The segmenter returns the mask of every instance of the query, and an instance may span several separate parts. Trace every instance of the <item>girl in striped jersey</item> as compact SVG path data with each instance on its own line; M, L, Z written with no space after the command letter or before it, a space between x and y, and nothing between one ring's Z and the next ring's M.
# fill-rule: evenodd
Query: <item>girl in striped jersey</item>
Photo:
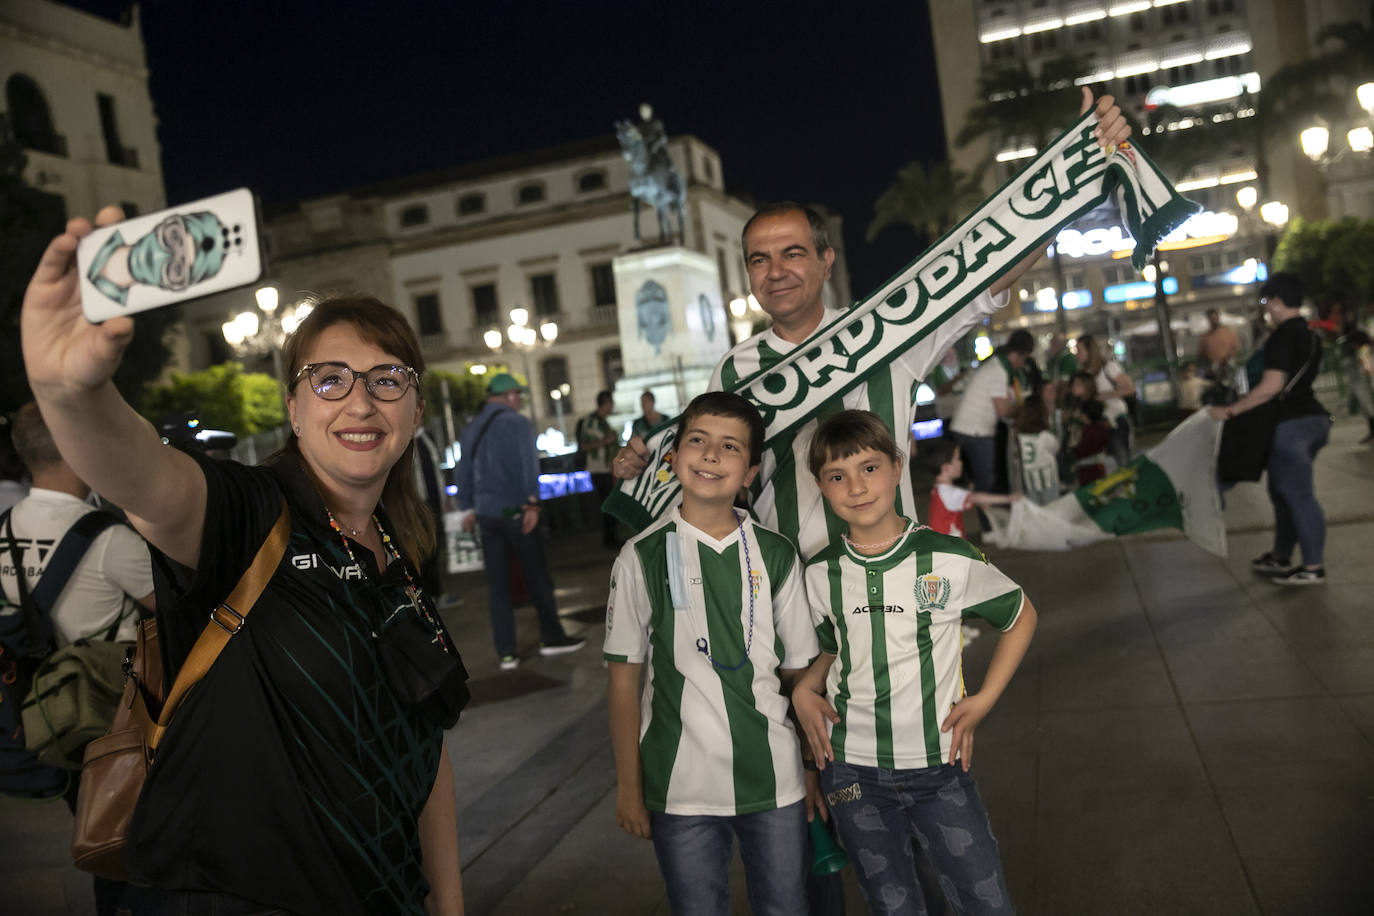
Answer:
M888 427L874 413L852 410L834 415L820 426L810 446L807 463L828 503L849 530L808 562L804 578L822 653L792 692L793 703L818 767L834 821L856 869L865 896L874 914L920 914L939 909L940 892L958 914L1012 913L996 843L969 769L975 728L996 702L1028 648L1038 617L1021 590L966 541L919 527L897 513L893 503L906 466ZM964 696L961 662L960 620L979 616L1003 630L980 691ZM920 887L913 855L924 854L939 877L940 889Z

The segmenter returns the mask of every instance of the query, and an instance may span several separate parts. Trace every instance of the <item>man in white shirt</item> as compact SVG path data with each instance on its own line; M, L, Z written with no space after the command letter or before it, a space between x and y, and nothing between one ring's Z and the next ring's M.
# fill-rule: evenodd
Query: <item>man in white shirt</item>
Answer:
M82 638L101 638L113 629L115 640L134 640L141 607L150 613L154 607L151 565L146 542L126 525L112 525L95 537L51 607L51 622L60 647ZM31 402L20 409L14 421L13 438L15 450L28 467L33 481L29 495L12 508L10 522L29 592L38 586L56 546L76 521L96 509L86 500L91 490L62 459L35 404ZM0 614L19 614L20 597L14 562L8 549L0 550L0 589L10 606L0 610Z
M1034 348L1034 339L1028 331L1019 328L1008 338L1007 342L977 368L967 385L963 399L954 416L951 426L973 478L975 491L988 493L996 491L997 469L997 454L996 447L998 423L1003 418L1010 418L1020 403L1013 382L1015 373L1024 367Z

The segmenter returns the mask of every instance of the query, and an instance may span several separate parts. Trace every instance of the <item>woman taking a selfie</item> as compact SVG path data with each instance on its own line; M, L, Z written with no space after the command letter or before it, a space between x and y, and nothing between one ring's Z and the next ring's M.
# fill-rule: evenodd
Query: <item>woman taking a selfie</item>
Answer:
M160 745L132 823L128 865L134 885L125 901L134 913L462 913L453 776L443 737L466 697L461 661L430 600L418 589L419 561L433 547L433 521L414 488L412 437L424 409L418 385L424 366L415 336L401 314L371 298L322 301L287 341L284 353L291 438L265 468L208 459L167 447L110 383L134 329L128 317L93 325L82 314L74 251L92 224L77 218L49 245L27 289L22 316L24 357L31 387L62 454L79 476L125 512L152 548L161 644L169 683L206 625L209 610L228 596L287 505L291 536L284 556L248 617L180 708ZM424 689L397 673L397 657L433 676ZM103 226L120 218L108 207L96 220Z

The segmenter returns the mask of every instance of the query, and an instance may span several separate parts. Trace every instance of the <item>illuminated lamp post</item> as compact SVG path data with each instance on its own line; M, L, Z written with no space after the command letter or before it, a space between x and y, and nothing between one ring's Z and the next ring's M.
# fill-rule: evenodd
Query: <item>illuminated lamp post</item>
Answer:
M284 383L281 350L286 338L312 310L313 306L305 302L279 310L279 293L275 287L267 286L254 291L258 311L246 310L221 325L222 335L236 356L271 357L275 377Z
M547 321L540 324L537 330L529 324L530 318L529 312L523 308L515 308L510 311L510 324L506 329L505 339L521 353L528 386L533 394L533 375L531 370L530 353L537 349L547 348L553 344L559 334L556 322ZM498 329L493 328L484 333L483 340L493 352L502 352L504 345L502 335ZM531 420L537 425L537 414L534 403L535 399L531 396L529 406Z

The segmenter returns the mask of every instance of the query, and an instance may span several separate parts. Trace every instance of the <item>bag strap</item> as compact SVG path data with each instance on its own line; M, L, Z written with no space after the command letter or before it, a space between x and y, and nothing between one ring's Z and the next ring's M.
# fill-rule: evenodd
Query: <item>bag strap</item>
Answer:
M1320 342L1316 334L1309 329L1309 352L1301 369L1291 377L1278 396L1280 400L1290 393L1297 383L1299 379L1303 377L1311 366L1314 358L1320 352ZM1312 381L1316 381L1314 375Z
M111 513L97 509L80 517L66 532L46 564L43 575L31 593L34 603L43 614L50 614L53 606L75 570L98 535L109 527L123 524L122 520Z
M146 728L151 730L145 737L150 751L156 748L179 706L193 686L206 675L230 640L241 628L278 566L285 551L290 533L290 513L284 498L281 513L253 560L229 596L210 612L210 620L183 664L156 721L148 720Z
M44 626L45 618L39 612L28 588L22 560L12 522L12 509L7 509L0 516L0 525L4 530L12 565L12 569L15 575L20 608L28 630L30 643L27 654L31 656L46 656L52 650L54 641L49 627Z

